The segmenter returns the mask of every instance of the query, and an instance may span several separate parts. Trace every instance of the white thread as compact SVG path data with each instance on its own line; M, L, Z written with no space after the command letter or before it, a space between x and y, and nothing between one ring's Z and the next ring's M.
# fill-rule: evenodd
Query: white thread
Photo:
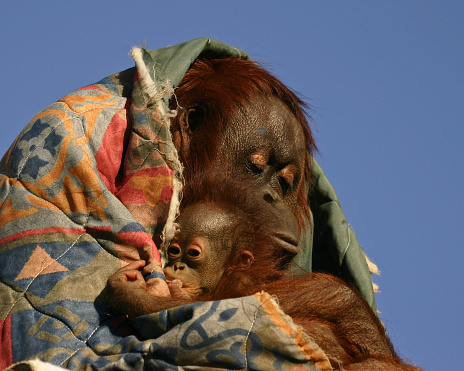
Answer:
M260 306L258 306L255 312L254 317L248 332L246 337L245 340L245 361L246 365L245 369L247 370L248 368L248 350L247 348L248 340L258 316L259 309L260 309L263 304L260 304Z
M142 49L135 47L132 50L132 55L135 61L140 74L139 80L142 87L142 91L146 97L148 104L155 103L164 120L165 119L175 116L177 112L175 110L171 110L164 104L163 98L168 98L175 92L170 81L162 82L158 84L153 80L143 60ZM156 81L155 68L153 66L153 75Z
M29 288L38 276L40 276L42 272L52 264L56 262L68 252L77 242L83 234L80 234L75 240L58 258L53 260L48 264L43 267L31 280L22 293L22 295L13 303L11 307L7 313L5 318L7 318L9 314L10 314L14 307L23 297L26 298L26 296L25 295ZM86 224L89 218L89 214L88 213ZM33 306L31 305L33 309L37 311ZM83 228L85 228L85 224L84 223ZM38 311L40 314L41 312Z
M165 82L155 83L156 76L154 66L153 69L153 75L155 80L153 80L143 59L142 48L134 47L131 52L140 74L140 83L148 104L155 104L158 111L161 115L161 119L170 126L170 118L177 116L177 110L170 110L166 105L164 99L174 94L174 90L169 79ZM183 177L183 167L178 158L176 149L171 141L170 148L175 155L167 163L169 167L173 170L173 192L166 222L161 235L162 243L161 250L164 251L174 236L176 231L175 220L179 213L180 202L182 197Z

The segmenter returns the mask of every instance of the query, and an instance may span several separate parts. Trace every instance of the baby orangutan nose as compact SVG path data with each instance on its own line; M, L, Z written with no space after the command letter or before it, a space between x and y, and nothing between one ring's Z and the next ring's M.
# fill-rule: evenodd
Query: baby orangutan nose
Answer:
M184 270L186 266L185 263L180 262L176 262L173 266L174 271L180 270Z

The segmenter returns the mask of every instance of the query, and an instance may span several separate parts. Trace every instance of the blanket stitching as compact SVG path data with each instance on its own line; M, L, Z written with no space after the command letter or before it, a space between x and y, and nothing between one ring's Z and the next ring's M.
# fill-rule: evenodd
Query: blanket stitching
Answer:
M93 353L97 354L94 349L87 344L87 343L90 339L101 326L100 322L95 328L89 335L85 340L81 340L77 338L74 334L74 333L71 328L70 331L73 335L76 340L86 345L81 348L77 349L72 353L61 363L60 362L60 366L62 365L70 359L76 354L83 349L88 349L92 350Z
M349 225L347 227L348 237L348 241L346 246L341 256L344 260L344 257L350 245L351 241L351 229Z
M248 367L248 340L253 328L258 316L258 311L259 313L260 306L257 306L255 311L253 320L249 329L247 335L245 339L245 368L247 371Z
M66 103L61 101L56 101L65 107L60 110L69 112L70 116L74 116L72 118L70 117L63 121L54 114L55 119L48 123L50 124L56 120L58 121L54 126L50 125L51 129L52 129L42 141L43 144L47 138L53 133L56 132L56 128L61 125L65 125L63 124L70 121L73 123L73 127L77 129L81 129L81 137L85 136L85 132L82 121L85 113L96 109L98 108L90 108L79 113L78 113L73 109ZM12 176L9 174L3 174L6 176L21 182L20 177L27 161L31 155L31 152L28 152L20 170L18 171L16 176ZM49 200L44 199L39 196L27 188L24 188L31 194L40 198L49 203ZM11 187L5 197L6 200L9 194L11 193ZM18 137L15 141L15 146L17 143ZM51 104L47 110L51 108ZM73 220L68 216L69 219ZM113 109L115 107L110 107ZM104 109L100 110L103 111Z
M63 257L66 253L68 253L71 248L74 247L77 242L81 237L84 234L80 234L75 240L72 244L72 245L67 248L58 258L46 265L37 273L35 277L33 277L22 293L22 294L12 305L7 313L6 318L5 316L6 319L11 312L18 301L23 297L25 298L34 310L40 313L43 313L39 311L38 311L26 297L26 293L27 293L29 288L36 279L43 271L56 261L57 261ZM88 214L88 218L89 216L91 214Z
M7 314L6 315L6 319L20 299L24 297L28 302L33 310L43 315L53 318L63 324L69 331L73 335L74 339L86 346L76 350L59 365L62 365L78 352L85 348L89 348L95 351L86 344L89 340L101 326L101 323L98 324L85 340L78 339L74 333L73 329L60 319L51 315L51 314L40 311L35 307L32 304L27 298L26 294L29 288L38 276L40 276L40 273L54 262L50 262L49 264L43 267L31 281L27 286L20 297L13 303ZM85 233L78 236L69 248L64 251L60 256L55 259L56 262L60 259L72 249ZM81 225L85 228L90 218L90 211L88 212L86 222ZM106 251L96 239L95 241L100 247L100 249ZM0 330L3 326L3 322L0 328Z

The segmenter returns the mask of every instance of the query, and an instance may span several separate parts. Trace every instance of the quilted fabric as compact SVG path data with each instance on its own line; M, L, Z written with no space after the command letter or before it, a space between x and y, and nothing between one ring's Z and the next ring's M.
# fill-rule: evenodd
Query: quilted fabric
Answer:
M79 370L96 369L108 370L147 369L290 369L297 366L303 369L330 369L325 354L282 313L272 299L264 293L244 298L194 304L130 320L112 313L105 303L105 286L108 277L125 262L142 259L162 273L158 248L175 215L182 170L169 132L169 120L173 113L166 108L167 101L189 66L198 56L213 57L232 55L248 58L244 52L213 40L203 38L159 50L134 49L135 67L108 77L95 84L77 90L37 114L24 129L2 159L0 169L0 369L41 369L37 362L20 363L32 359L67 368ZM356 264L362 253L351 231L343 226L343 235L348 234L348 244L332 236L335 251L344 251L337 258L336 267L349 266L350 277L359 287L371 283L365 263ZM315 203L315 210L340 207L330 186L322 187L326 178L320 170L315 176L322 189ZM303 258L310 269L313 234L306 237L306 249ZM332 213L316 211L315 225ZM375 305L371 292L366 289L368 299ZM340 208L341 223L346 223Z

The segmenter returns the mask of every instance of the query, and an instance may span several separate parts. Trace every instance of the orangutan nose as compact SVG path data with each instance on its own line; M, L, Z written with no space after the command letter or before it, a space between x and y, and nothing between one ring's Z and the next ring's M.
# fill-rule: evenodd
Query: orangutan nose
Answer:
M263 197L263 198L267 203L272 204L273 204L282 200L281 199L279 195L274 189L267 185L266 185L262 187Z
M174 271L181 270L185 270L183 269L187 266L184 263L180 262L176 262L173 267Z

